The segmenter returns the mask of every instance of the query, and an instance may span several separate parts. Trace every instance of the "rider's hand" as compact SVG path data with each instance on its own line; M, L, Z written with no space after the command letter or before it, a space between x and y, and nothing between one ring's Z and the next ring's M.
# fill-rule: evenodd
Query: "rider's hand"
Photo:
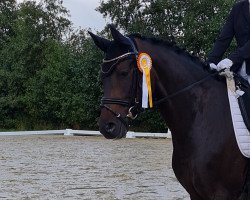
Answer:
M214 63L210 63L209 66L211 70L218 70L216 65Z
M228 58L221 60L217 65L217 70L219 71L225 69L229 69L233 64L233 62L229 59Z

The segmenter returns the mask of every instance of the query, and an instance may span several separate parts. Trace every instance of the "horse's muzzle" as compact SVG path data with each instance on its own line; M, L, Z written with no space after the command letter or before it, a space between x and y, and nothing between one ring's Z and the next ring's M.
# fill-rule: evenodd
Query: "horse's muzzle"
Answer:
M111 121L105 122L100 119L99 122L99 130L105 138L110 139L120 139L125 137L128 130L128 128L122 123L118 120L115 122L116 121Z

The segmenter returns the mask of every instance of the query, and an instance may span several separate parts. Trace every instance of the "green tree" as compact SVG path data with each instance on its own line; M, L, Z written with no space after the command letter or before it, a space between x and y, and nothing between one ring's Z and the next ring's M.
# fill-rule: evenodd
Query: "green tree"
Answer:
M221 27L235 0L210 0L212 1L202 0L199 1L195 0L157 0L153 1L147 0L109 0L107 1L101 1L101 4L98 8L99 12L102 13L104 17L110 18L112 22L127 33L138 32L144 35L165 38L165 39L174 37L178 45L187 49L187 50L196 54L203 58L209 50Z
M4 0L0 2L0 49L2 49L3 44L8 41L8 40L14 33L14 22L16 19L16 1L14 0Z
M33 129L56 128L65 128L69 127L78 128L88 128L92 129L97 128L96 118L98 117L99 105L101 90L98 73L101 56L100 52L95 48L90 38L86 37L86 31L82 30L72 32L71 23L67 18L68 12L63 6L61 0L43 0L38 3L34 1L25 1L24 3L18 4L14 1L3 0L0 4L1 13L0 18L6 21L1 24L0 71L0 129Z
M81 34L74 34L69 42L65 44L61 44L51 40L44 53L44 60L46 60L47 67L38 72L35 79L32 79L29 85L26 101L29 105L28 109L31 115L35 120L34 124L38 125L38 122L55 128L61 128L72 127L76 129L84 128L89 129L97 129L97 123L96 119L98 116L100 93L100 83L98 74L99 68L95 66L99 66L101 58L100 52L94 51L93 52L94 46L90 39L86 37L86 32L81 32Z
M0 84L0 113L2 118L0 125L4 128L19 126L28 122L32 116L28 116L30 112L27 108L26 95L29 85L36 76L39 71L47 67L46 59L44 57L51 40L61 42L64 40L63 36L67 35L70 29L70 21L62 16L67 14L67 12L63 7L61 1L54 0L50 1L41 2L38 4L34 1L26 1L18 6L15 1L5 1L1 2L1 5L8 5L0 7L6 12L1 12L6 21L3 25L5 33L9 33L11 29L11 34L8 34L8 39L3 40L0 50L0 75L1 79ZM9 27L9 23L11 28L6 29L5 26ZM7 8L8 12L4 10Z

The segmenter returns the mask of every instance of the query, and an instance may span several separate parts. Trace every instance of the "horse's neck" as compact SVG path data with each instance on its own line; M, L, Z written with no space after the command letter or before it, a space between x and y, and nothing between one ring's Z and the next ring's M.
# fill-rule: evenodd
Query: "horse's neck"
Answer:
M158 57L159 61L156 60L155 67L155 72L156 78L154 79L155 83L155 95L157 99L161 99L172 94L174 94L179 91L196 82L205 76L201 73L194 73L189 67L194 64L178 55L174 52L170 51L168 56L162 57ZM196 117L196 106L199 102L199 98L196 92L200 88L196 87L196 88L189 89L171 98L170 98L160 105L160 110L166 121L169 127L176 132L183 133L183 130L189 131ZM182 124L182 126L179 125Z
M181 54L175 52L174 50L163 47L158 47L151 44L149 45L142 42L141 45L142 51L148 52L151 56L153 61L152 80L152 84L154 97L159 100L180 90L202 79L207 75L205 71L197 66L191 59ZM161 114L162 114L167 124L171 131L177 133L178 137L183 139L183 134L185 134L185 138L190 130L191 131L196 119L202 99L202 98L206 98L202 95L205 89L199 86L195 86L195 87L187 90L165 101L159 105Z

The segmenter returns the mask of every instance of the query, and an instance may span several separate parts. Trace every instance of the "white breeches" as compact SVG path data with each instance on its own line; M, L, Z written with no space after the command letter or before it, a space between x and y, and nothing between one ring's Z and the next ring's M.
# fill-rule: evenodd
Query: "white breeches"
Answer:
M246 69L246 65L245 61L244 61L241 68L240 69L238 73L238 74L244 78L244 79L248 81L249 85L250 83L250 77L248 74L247 76Z

